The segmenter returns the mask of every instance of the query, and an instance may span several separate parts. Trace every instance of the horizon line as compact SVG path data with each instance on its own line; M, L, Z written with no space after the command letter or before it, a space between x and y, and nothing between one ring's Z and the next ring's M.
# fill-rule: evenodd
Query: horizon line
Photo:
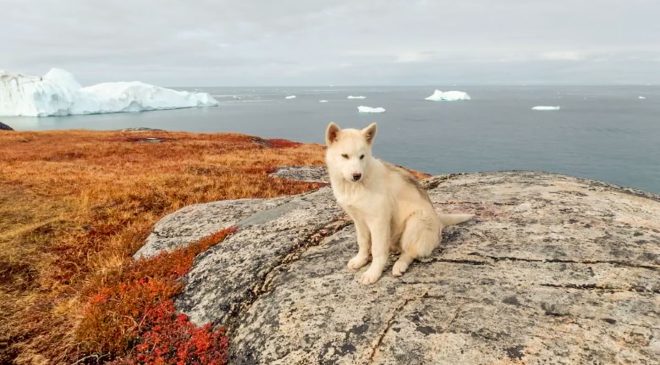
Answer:
M303 87L318 87L331 88L354 87L453 87L498 86L563 86L634 86L655 87L660 86L660 83L570 83L486 83L482 84L472 83L452 83L450 84L331 84L314 84L296 85L274 84L261 84L239 85L167 85L163 87L172 88L213 87L234 88L266 87L270 88Z

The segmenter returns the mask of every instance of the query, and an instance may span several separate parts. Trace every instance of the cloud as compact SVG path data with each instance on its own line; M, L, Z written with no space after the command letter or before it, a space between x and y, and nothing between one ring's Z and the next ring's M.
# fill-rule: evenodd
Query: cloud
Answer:
M553 51L551 52L545 52L540 55L540 58L544 60L559 61L580 61L586 59L586 54L582 52L576 51Z
M425 51L427 52L407 52L401 53L396 56L396 62L403 63L409 63L426 62L432 59L433 55L433 52Z
M526 1L508 0L434 1L395 0L389 1L309 0L254 1L197 0L193 3L140 0L111 2L96 0L33 0L0 0L2 27L0 34L0 68L34 74L43 74L51 67L61 67L74 73L85 84L102 81L137 79L163 85L244 85L441 83L445 81L471 83L555 82L570 74L570 83L598 81L639 83L660 82L656 61L660 56L660 44L656 39L660 29L656 16L660 11L660 2L641 0ZM571 73L575 66L598 58L598 67L583 67L580 73ZM636 72L616 75L622 64Z

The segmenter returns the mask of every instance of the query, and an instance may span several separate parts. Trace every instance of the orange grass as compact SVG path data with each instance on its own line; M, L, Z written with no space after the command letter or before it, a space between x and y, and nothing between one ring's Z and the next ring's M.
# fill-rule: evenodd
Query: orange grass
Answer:
M317 188L320 184L285 181L269 177L268 173L280 166L322 165L322 146L303 145L282 140L268 140L236 134L200 134L165 132L109 132L67 131L63 132L0 132L0 363L70 363L90 354L100 355L113 352L118 356L126 347L118 335L111 344L98 339L98 335L116 330L131 334L132 323L125 326L112 319L96 323L89 320L90 303L120 278L139 277L130 256L140 247L154 223L163 215L189 204L225 199L256 197L264 198L299 193ZM174 294L178 289L167 284L158 289L163 297ZM195 336L205 343L212 340L202 333ZM160 143L145 142L146 137L160 138ZM97 318L111 318L101 310Z

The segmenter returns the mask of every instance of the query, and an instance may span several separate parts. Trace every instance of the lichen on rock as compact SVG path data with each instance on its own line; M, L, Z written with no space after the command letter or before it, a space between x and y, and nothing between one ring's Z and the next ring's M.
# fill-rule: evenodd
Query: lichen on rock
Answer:
M191 206L162 219L142 251L152 253L184 244L226 225L239 225L239 232L198 257L176 306L198 323L211 322L229 327L231 364L305 364L312 363L381 364L549 362L584 363L654 363L660 355L660 196L591 181L553 174L526 172L501 172L435 176L424 182L437 211L475 213L474 221L445 229L441 246L429 258L414 262L402 278L394 278L387 270L377 283L366 287L357 282L358 273L347 271L345 264L357 249L354 228L334 202L329 186L305 195L267 200L228 201Z

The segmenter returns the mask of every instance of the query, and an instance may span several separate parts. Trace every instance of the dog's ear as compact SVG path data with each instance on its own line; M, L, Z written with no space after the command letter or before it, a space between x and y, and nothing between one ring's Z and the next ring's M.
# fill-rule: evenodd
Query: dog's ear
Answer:
M366 128L362 129L362 133L368 143L368 144L372 144L373 141L375 137L377 128L377 124L375 122L373 123L372 123L368 126Z
M340 128L338 125L333 122L330 122L327 127L326 130L326 145L329 146L333 143L337 141Z

